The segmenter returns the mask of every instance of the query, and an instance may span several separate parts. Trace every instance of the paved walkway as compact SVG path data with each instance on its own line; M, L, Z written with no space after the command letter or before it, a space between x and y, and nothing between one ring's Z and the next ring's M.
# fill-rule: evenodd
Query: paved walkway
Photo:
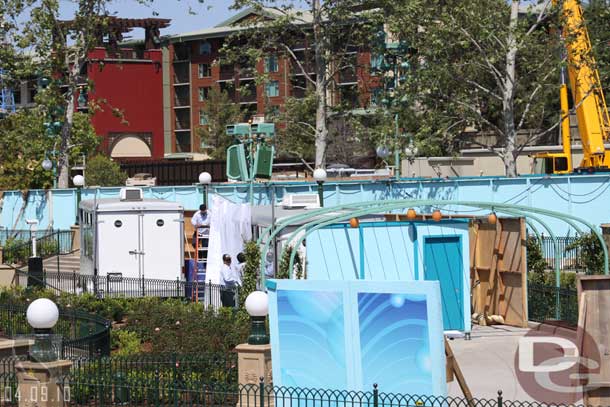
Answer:
M536 401L521 388L515 375L514 361L519 339L527 333L529 329L498 325L492 326L483 326L473 325L471 340L460 338L449 342L474 398L496 399L498 390L502 390L505 400ZM464 397L456 380L448 383L448 392L449 396Z

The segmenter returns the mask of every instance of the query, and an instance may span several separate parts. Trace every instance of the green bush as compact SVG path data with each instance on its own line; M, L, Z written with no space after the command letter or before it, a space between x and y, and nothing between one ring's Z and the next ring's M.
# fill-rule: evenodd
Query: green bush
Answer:
M116 329L111 331L111 346L113 350L113 354L117 356L127 356L139 353L140 352L141 344L139 336L134 332L122 329Z
M587 274L603 274L604 270L604 254L602 244L598 238L594 233L589 233L578 237L574 242L566 247L565 251L579 249L579 257L578 255L579 266L583 267L586 270Z
M100 154L93 157L87 160L87 166L86 181L87 185L104 186L120 186L125 185L125 182L128 176L127 173L122 170L118 164L108 157Z

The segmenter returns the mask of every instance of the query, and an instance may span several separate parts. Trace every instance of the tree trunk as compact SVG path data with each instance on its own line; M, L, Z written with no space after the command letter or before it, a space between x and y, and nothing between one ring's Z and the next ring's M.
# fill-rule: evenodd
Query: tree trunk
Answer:
M502 158L504 163L506 176L513 177L517 177L516 162L516 133L514 105L514 101L516 73L517 41L515 37L515 33L518 21L519 0L512 0L509 27L509 31L507 41L506 70L506 75L504 79L503 100L503 110L504 132L505 144Z
M326 61L324 57L324 47L322 43L323 39L321 30L322 18L320 8L320 0L313 0L312 5L313 22L316 81L315 87L316 103L316 121L315 144L315 168L324 168L326 164L326 155L328 130L327 127L327 88L328 84L326 76Z
M60 146L58 153L58 161L57 165L58 177L58 188L68 188L70 175L69 158L69 153L72 131L76 99L76 93L78 86L78 81L81 64L79 59L72 63L68 62L69 69L68 84L69 93L66 101L67 105L65 111L64 122L62 128Z

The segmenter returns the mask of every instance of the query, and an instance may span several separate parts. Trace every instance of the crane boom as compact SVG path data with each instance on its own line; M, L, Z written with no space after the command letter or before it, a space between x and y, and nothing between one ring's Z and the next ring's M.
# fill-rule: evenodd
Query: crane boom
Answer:
M604 142L608 141L610 134L610 120L598 71L595 66L592 48L579 0L564 0L562 6L563 24L562 35L566 43L569 82L578 123L578 127L583 149L583 158L576 172L610 169L610 152L605 149ZM567 94L564 80L560 90L560 95L562 122L561 128L563 152L554 154L550 153L538 153L535 157L547 159L547 172L558 173L568 173L572 171L571 158L571 146L567 102ZM557 4L559 0L553 0L553 5Z

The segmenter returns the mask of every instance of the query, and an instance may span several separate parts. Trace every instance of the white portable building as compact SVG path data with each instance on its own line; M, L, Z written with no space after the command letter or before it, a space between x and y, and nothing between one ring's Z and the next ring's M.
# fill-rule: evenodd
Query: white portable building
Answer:
M142 192L139 188L122 188L120 199L83 200L79 206L81 250L81 274L89 275L171 280L183 279L182 272L184 260L183 206L176 202L154 199L143 199Z

